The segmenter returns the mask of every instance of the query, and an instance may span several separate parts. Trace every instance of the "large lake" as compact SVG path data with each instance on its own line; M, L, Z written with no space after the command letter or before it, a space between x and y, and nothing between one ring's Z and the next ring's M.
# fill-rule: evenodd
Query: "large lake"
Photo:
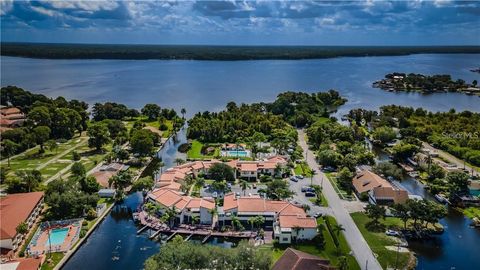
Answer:
M162 106L178 109L185 107L190 115L198 111L211 110L221 110L228 101L244 102L265 101L274 100L277 94L287 90L306 91L311 92L330 89L338 89L350 101L340 109L342 114L352 108L359 107L374 109L386 104L395 104L426 108L434 111L450 109L480 111L480 98L456 93L423 95L416 93L391 93L370 87L373 81L383 78L385 74L396 71L429 74L451 74L454 79L460 78L470 82L475 79L480 80L480 74L468 71L480 64L480 54L422 54L406 56L384 57L348 57L311 60L216 61L156 60L54 60L5 57L0 57L2 73L1 86L16 85L31 91L54 97L61 95L67 98L75 98L91 103L109 101L120 102L139 109L146 103L156 103Z
M340 115L355 107L376 109L383 105L394 104L426 108L433 111L445 111L450 109L480 111L480 97L451 93L425 95L414 93L392 93L372 88L372 82L393 71L432 74L451 74L454 79L460 78L470 82L475 79L480 82L480 74L468 71L480 64L480 55L462 54L424 54L418 55L387 57L349 57L328 59L283 61L275 60L222 62L218 61L114 60L53 60L1 57L1 86L16 85L31 91L54 97L60 95L69 98L81 99L90 103L109 101L120 102L139 109L146 103L157 103L162 106L177 108L185 107L190 115L198 111L222 109L228 101L245 102L272 101L279 92L290 90L313 92L335 88L348 98L349 102L340 108ZM156 252L160 245L149 240L147 234L136 235L136 228L131 219L131 213L141 201L141 197L136 193L112 211L63 269L141 269L145 259ZM428 243L411 243L418 258L418 269L432 270L437 269L471 269L480 263L478 254L480 239L480 231L470 228L468 219L460 215L450 214L442 223L446 228L446 232ZM161 152L167 167L172 165L178 144L171 143ZM409 184L408 189L413 192L414 187Z

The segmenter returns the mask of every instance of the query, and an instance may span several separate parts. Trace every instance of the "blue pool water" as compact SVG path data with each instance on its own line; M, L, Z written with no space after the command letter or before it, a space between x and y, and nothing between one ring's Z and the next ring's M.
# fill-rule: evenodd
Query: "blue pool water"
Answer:
M46 246L52 245L59 245L63 243L68 233L69 229L67 228L63 228L59 229L54 229L50 232L50 236L46 243Z
M233 156L246 157L248 156L248 152L246 151L227 151L228 156Z
M480 196L480 190L478 190L470 189L470 194L474 196Z

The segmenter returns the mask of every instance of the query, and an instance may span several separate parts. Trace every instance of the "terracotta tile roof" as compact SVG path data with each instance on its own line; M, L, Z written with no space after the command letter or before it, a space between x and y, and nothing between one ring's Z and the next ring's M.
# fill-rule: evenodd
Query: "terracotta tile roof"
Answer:
M96 178L96 179L99 184L103 187L109 188L109 179L117 173L113 171L96 171L91 174Z
M301 251L290 248L287 248L285 252L275 264L271 270L332 270L337 268L330 266L329 260L324 259Z
M240 161L237 165L237 166L239 165L240 166L240 170L243 171L257 171L258 167L258 164L256 163L240 163Z
M174 190L163 188L153 190L148 196L156 201L162 205L166 207L172 207L174 206L177 210L181 210L185 208L200 208L202 207L207 209L211 209L215 208L215 203L213 199L207 198L193 198L189 196L182 195L178 192Z
M0 113L3 115L17 114L21 113L21 110L19 108L13 107L11 107L7 108L5 107L0 109Z
M358 193L361 193L366 192L372 190L376 187L392 187L390 183L389 182L378 175L368 170L364 170L364 171L357 173L357 175L353 178L352 182L354 187Z
M373 194L376 200L377 199L391 199L396 203L405 203L408 199L408 193L406 190L390 187L377 187L373 189Z
M28 193L24 193L10 194L4 197L0 198L0 216L2 217L2 221L0 224L0 239L9 239L13 238L16 234L16 227L22 222L26 221L39 202L43 199L44 193L42 192L32 192Z
M153 193L155 197L154 199L159 203L166 207L171 207L175 205L176 203L182 199L182 196L177 192L172 190L166 189L168 190L164 190L157 192L159 193Z
M275 169L277 165L277 163L273 162L261 162L263 163L259 163L258 166L259 168L268 169Z
M3 116L2 117L2 118L12 120L20 119L24 119L25 117L25 115L21 113L17 113L15 114L11 114Z
M186 207L189 208L200 208L202 207L210 210L215 208L215 203L212 201L205 198L191 198Z
M296 227L305 228L315 228L317 227L317 223L315 218L310 217L306 217L305 214L301 215L287 215L281 214L279 217L279 223L280 227L285 228L292 228Z
M305 215L305 212L303 208L296 206L290 203L288 203L285 207L281 209L280 214L281 215Z

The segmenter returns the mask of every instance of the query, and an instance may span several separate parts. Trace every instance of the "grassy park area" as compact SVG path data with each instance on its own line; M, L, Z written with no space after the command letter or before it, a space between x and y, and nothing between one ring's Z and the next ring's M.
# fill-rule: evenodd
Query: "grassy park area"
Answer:
M55 267L60 261L64 256L64 253L61 252L51 253L51 257L50 259L48 254L45 262L41 267L40 269L43 270L51 270L55 268Z
M351 195L348 194L345 190L341 189L339 185L337 183L336 177L336 173L325 173L329 181L330 181L339 197L344 200L350 200L348 201L356 200L355 196Z
M312 175L312 171L309 167L305 162L300 162L302 163L297 163L294 170L296 176L297 175L302 175L306 177L311 177Z
M342 232L334 229L338 227L335 218L327 216L329 217L322 217L317 219L318 224L323 228L322 231L325 241L323 249L318 248L314 243L304 243L292 244L291 247L298 250L330 260L331 264L338 267L342 256L345 256L348 265L347 269L352 270L361 269L353 256L349 254L351 250ZM272 247L272 251L273 263L275 263L282 255L288 246L280 245Z
M146 117L144 116L140 116L133 119L124 123L127 128L127 130L131 130L133 126L136 121L139 121L145 124L146 127L152 131L159 134L160 135L164 138L167 138L172 134L173 130L173 122L170 120L165 120L164 123L168 129L164 130L160 130L160 122L157 120L150 120Z
M363 213L359 212L351 214L354 221L372 250L376 255L379 262L384 269L393 268L398 263L398 269L405 269L409 265L410 257L413 256L411 253L399 252L398 255L396 251L387 249L386 246L395 247L397 244L396 238L385 235L385 231L377 232L371 231L365 226L372 220ZM380 221L387 227L402 227L403 223L399 218L387 217L386 219ZM398 262L397 259L397 254L398 256Z
M191 144L191 148L188 150L187 154L187 158L192 159L210 159L216 156L220 156L220 150L218 146L211 146L216 148L215 149L211 155L206 155L202 154L202 149L204 146L204 144L197 140L193 140Z

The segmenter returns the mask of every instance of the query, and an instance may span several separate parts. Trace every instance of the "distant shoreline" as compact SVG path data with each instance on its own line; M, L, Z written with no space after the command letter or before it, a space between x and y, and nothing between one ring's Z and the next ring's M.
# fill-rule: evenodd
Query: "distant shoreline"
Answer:
M322 59L340 57L396 56L400 56L416 54L480 54L480 46L219 46L197 45L140 45L86 44L28 43L21 43L1 42L1 55L5 56L48 59L105 59L118 60L195 60L218 61L264 60L289 60Z

